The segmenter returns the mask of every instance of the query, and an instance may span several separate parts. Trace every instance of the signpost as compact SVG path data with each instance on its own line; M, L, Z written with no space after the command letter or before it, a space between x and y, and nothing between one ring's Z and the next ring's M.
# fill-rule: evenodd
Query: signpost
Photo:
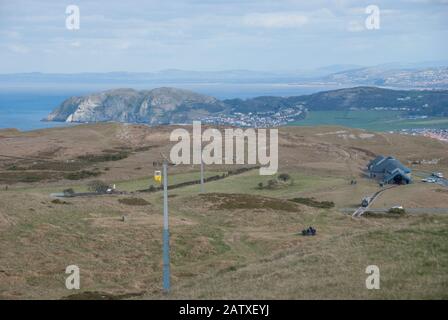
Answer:
M162 175L160 171L155 171L154 176L155 183L156 182L160 184L162 181L161 182L162 178Z

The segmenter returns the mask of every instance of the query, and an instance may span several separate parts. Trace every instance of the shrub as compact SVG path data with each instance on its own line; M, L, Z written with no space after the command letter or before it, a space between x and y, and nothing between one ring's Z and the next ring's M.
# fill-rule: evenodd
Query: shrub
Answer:
M282 173L278 175L278 179L284 182L289 181L287 180L291 180L291 176L289 174L285 173Z
M405 210L406 209L400 208L392 208L388 210L388 213L393 214L395 214L402 215L406 213Z
M55 199L50 202L54 204L58 204L67 205L71 203L64 201L59 200L61 199Z
M83 155L78 157L78 159L86 162L94 163L103 162L114 161L118 161L127 158L130 154L130 152L126 151L119 151L114 153L96 154L98 155L93 154L89 154Z
M271 189L277 186L278 185L278 181L273 179L269 180L268 179L267 186L270 190Z
M330 201L318 201L313 198L292 198L294 199L290 199L290 201L303 204L311 207L328 209L331 208L332 208L335 206L334 202Z
M64 178L70 180L81 180L86 178L99 176L101 173L102 172L97 172L85 170L82 170L82 171L70 173L64 175Z
M70 196L74 195L75 192L74 189L71 188L63 190L64 195L66 196Z
M106 183L100 180L95 180L93 181L92 181L87 184L89 191L99 193L105 193L109 187Z
M119 199L118 201L123 204L127 205L138 206L143 206L151 204L145 200L141 198L122 198L124 199Z
M18 181L28 183L37 182L42 180L44 179L39 176L35 175L27 175Z

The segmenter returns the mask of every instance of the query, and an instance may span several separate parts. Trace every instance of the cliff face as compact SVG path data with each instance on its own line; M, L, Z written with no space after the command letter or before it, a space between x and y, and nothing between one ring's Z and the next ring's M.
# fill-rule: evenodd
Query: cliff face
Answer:
M96 122L111 121L141 123L156 124L185 123L190 122L203 116L228 112L228 106L215 98L195 93L190 91L172 88L159 88L151 90L139 91L131 89L117 89L94 94L83 97L71 97L65 101L44 120L51 121L82 122Z

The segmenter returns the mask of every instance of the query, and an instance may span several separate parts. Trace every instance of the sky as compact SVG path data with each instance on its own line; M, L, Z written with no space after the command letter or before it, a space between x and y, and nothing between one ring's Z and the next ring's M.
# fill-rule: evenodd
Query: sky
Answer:
M207 71L218 70L248 70L281 71L310 69L333 65L375 65L393 62L416 62L448 59L448 0L379 0L375 1L327 0L151 0L142 1L132 0L123 1L101 0L94 1L80 0L18 0L12 1L0 0L0 73L43 72L52 73L105 72L123 71L134 72L149 72L172 69ZM71 4L79 7L79 29L71 30L66 27L67 8ZM365 22L369 15L365 9L370 5L376 5L379 10L379 29L367 29Z

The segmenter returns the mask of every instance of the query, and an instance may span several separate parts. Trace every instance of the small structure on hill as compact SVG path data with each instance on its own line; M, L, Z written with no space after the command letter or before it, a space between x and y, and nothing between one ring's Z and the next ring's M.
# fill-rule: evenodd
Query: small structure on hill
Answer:
M374 159L370 161L367 167L369 174L371 178L379 179L381 184L408 184L412 182L411 174L411 170L405 166L398 160L390 156L386 157L382 156L379 156Z

